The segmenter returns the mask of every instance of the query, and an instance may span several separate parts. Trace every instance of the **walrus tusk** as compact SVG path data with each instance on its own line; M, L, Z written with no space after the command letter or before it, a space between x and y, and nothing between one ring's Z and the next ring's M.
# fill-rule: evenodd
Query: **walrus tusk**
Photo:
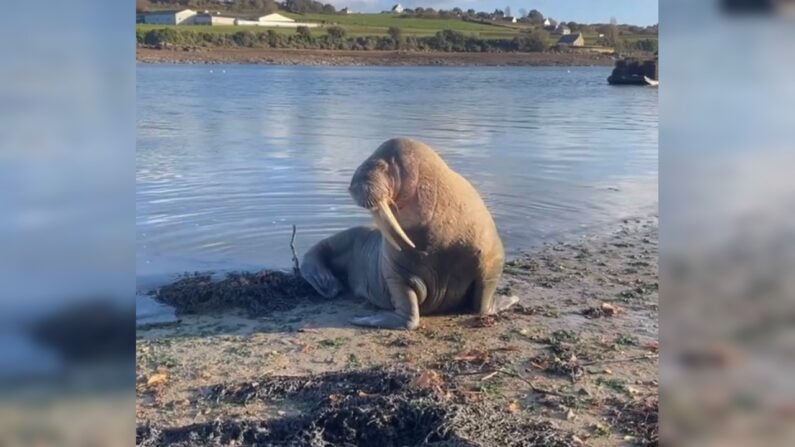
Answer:
M373 220L383 237L398 251L402 251L400 246L394 238L391 233L391 232L387 226L383 221L382 216L380 215L378 210L372 210Z
M406 234L402 228L394 215L391 210L386 200L383 200L378 203L378 207L380 211L381 216L385 219L391 229L408 245L412 248L416 248L415 244L411 240Z

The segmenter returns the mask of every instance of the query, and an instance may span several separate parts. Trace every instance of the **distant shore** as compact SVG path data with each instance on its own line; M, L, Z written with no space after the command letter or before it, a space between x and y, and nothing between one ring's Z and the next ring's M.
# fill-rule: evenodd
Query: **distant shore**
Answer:
M494 53L415 52L403 51L382 51L310 50L247 48L179 49L159 49L139 47L136 52L136 60L141 63L220 64L306 65L325 66L612 66L615 60L610 56L600 54L578 53L522 53L518 52Z

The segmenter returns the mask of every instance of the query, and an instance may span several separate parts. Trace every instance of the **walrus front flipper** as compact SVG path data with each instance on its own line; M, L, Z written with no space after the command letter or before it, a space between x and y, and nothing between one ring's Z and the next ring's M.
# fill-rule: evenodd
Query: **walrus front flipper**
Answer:
M495 295L494 300L492 305L491 314L494 315L508 309L519 302L519 298L513 295L509 296L501 295Z
M480 315L493 315L508 309L519 301L517 297L513 296L496 295L496 290L499 279L499 275L497 278L485 280L479 280L475 282L472 293L474 301L475 309Z
M420 318L419 311L418 298L416 293L409 285L396 282L389 282L389 289L391 297L391 301L396 310L388 312L381 312L371 316L354 318L350 321L353 325L372 327L392 329L403 329L412 330L418 327Z

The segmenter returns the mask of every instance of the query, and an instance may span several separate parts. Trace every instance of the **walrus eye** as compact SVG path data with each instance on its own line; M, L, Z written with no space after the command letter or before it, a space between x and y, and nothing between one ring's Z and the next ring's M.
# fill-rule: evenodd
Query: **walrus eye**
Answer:
M396 241L391 240L391 233L386 229L382 228L384 221L393 232L403 240L406 244L412 248L417 248L413 242L407 235L402 228L392 212L387 200L381 200L378 204L378 211L373 213L377 225L382 231L390 242L397 246Z

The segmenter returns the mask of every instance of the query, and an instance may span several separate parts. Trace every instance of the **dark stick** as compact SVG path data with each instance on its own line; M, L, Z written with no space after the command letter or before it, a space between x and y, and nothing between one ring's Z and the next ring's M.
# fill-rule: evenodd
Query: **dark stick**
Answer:
M501 369L496 370L490 370L473 372L459 373L455 374L460 376L465 375L487 374L487 376L480 380L486 380L492 377L497 373L506 375L520 380L529 385L530 389L536 393L557 396L563 398L572 396L572 395L538 387L529 380L515 373Z
M300 276L301 272L300 273L299 261L296 253L295 244L296 230L296 226L294 223L292 226L292 234L290 242L290 247L292 252L293 266L293 270L295 275Z
M520 380L529 385L530 389L535 392L540 394L544 394L557 396L563 398L570 396L570 395L551 390L544 389L538 387L529 380L523 377L518 374L501 369L494 371Z
M617 363L632 362L640 360L651 360L659 357L655 355L643 355L643 356L615 359L611 359L595 361L583 363L582 362L581 366L591 366L601 364L610 364Z

